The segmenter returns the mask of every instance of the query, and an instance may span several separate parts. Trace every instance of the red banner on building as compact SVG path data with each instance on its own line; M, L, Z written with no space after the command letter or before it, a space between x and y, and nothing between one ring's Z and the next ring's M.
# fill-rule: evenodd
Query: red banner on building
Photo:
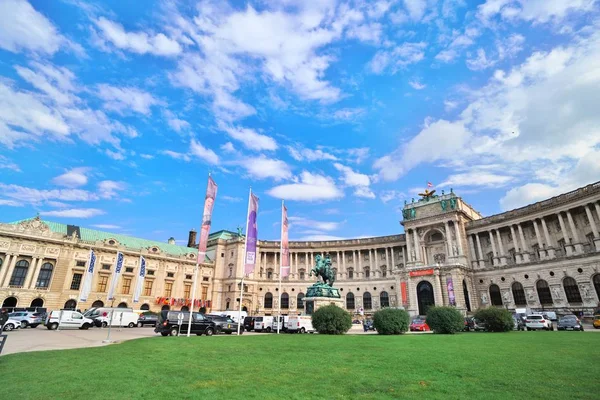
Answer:
M408 272L411 277L425 276L434 274L434 270L432 269L426 269L424 270L420 270Z
M405 282L401 282L401 295L402 305L405 306L408 304L408 298L407 287L407 283Z

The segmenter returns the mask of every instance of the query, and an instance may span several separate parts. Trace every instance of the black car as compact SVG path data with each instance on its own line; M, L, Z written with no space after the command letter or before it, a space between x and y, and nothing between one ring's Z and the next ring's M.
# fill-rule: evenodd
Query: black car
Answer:
M138 320L137 327L141 327L149 325L155 328L158 322L158 315L154 314L143 314L139 316Z
M574 315L565 315L567 316L563 316L558 320L557 329L560 330L573 330L584 331L584 329L579 319Z
M470 331L475 330L475 322L473 317L467 317L465 318L464 319L464 331Z
M154 331L161 334L163 336L177 336L179 332L182 335L187 334L189 324L190 312L174 311L163 310L159 315L158 324L155 328ZM191 333L199 336L205 334L208 336L212 336L217 330L215 323L200 313L193 312L192 316Z
M254 326L255 318L250 316L246 316L244 319L243 324L243 326L246 331L250 331L254 330Z
M237 333L238 324L228 317L224 316L218 316L208 315L206 317L213 321L216 325L216 333L220 333L231 334L235 331ZM243 334L244 328L243 325L240 330L240 334Z

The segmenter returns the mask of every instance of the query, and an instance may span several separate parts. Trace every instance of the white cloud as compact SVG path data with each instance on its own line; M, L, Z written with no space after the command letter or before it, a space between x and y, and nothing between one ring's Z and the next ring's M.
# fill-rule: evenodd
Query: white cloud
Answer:
M92 208L86 208L80 209L77 208L73 209L62 210L48 211L44 211L40 212L41 216L51 217L72 218L89 218L105 214L103 210Z
M372 22L350 27L347 32L347 37L357 39L362 42L375 44L379 44L381 40L383 33L383 28L381 24L376 22Z
M324 231L334 231L340 228L343 223L337 222L320 221L309 219L303 217L290 216L288 219L290 223L290 227L295 226L309 228L313 230Z
M212 150L205 147L199 142L194 139L192 139L190 143L190 153L195 156L205 161L210 164L214 165L218 165L220 161L218 155Z
M459 102L450 100L445 100L444 102L444 106L446 111L451 111L457 107Z
M24 206L24 204L20 202L12 200L10 200L0 199L0 206L16 207L20 207Z
M342 179L347 186L370 186L370 179L367 175L355 172L349 167L343 165L339 163L334 163L334 167L343 174Z
M416 90L421 90L427 87L426 86L426 85L419 82L419 80L413 79L415 80L411 80L408 82L410 86L414 88Z
M143 32L126 32L124 28L121 24L111 21L103 17L101 17L94 21L96 26L100 31L96 33L101 48L105 49L108 47L105 42L109 42L117 48L123 50L130 51L139 54L151 54L161 56L176 56L183 50L178 42L166 36L162 33L155 34Z
M334 181L329 177L316 174L312 174L303 170L297 182L293 183L285 184L274 187L266 193L274 197L287 200L306 201L315 201L332 200L340 198L344 196L343 192L336 186Z
M183 160L184 161L189 162L191 159L189 155L184 153L181 153L169 150L164 150L160 153L175 159Z
M236 197L224 195L219 197L221 198L219 199L223 199L222 200L234 203L241 202L243 199L239 197Z
M13 162L9 159L1 155L0 156L0 169L9 169L16 172L21 172L21 170L17 164Z
M454 60L458 55L457 51L453 49L447 49L439 52L435 57L436 60L448 63Z
M369 187L364 186L360 186L355 188L354 195L357 197L372 199L376 198L375 194L374 193Z
M487 58L485 50L482 48L478 48L476 57L472 57L466 60L466 64L469 69L474 70L479 70L486 69L494 65L496 62Z
M354 120L358 117L365 114L365 108L342 108L344 109L336 110L333 114L333 118L338 120L342 120L349 121ZM329 114L327 118L331 118L331 114Z
M186 129L190 129L190 124L186 121L178 118L172 117L174 118L168 118L167 121L170 127L177 132L180 132Z
M320 149L314 149L305 148L298 144L291 146L286 146L291 156L297 161L309 161L307 162L320 161L324 160L335 161L339 159L332 154L326 152Z
M62 189L42 190L20 186L13 184L6 184L0 183L0 189L3 196L26 203L35 205L52 200L69 201L94 201L99 199L98 195L85 190L77 189Z
M378 74L380 74L389 69L392 74L396 73L400 69L412 64L416 63L424 59L424 50L426 46L425 42L405 42L391 50L382 50L378 51L370 62L368 66L371 72Z
M276 180L287 179L291 178L292 174L289 166L283 161L276 159L267 158L266 156L262 155L256 157L243 159L238 162L239 165L246 169L249 174L253 177L259 179L272 178Z
M404 4L411 18L416 21L420 21L423 17L427 6L427 0L404 0Z
M440 187L458 186L467 187L483 187L498 188L506 185L515 179L514 177L506 175L501 175L483 171L473 170L469 172L450 175L446 180L438 185Z
M101 229L118 230L122 229L122 227L118 225L108 224L94 224L90 226Z
M224 152L228 153L232 153L236 152L236 150L234 146L231 142L228 142L220 146L221 150Z
M140 154L140 158L141 157L145 159L153 159L154 157L154 155L146 154Z
M26 0L2 0L0 3L0 15L2 15L2 22L0 25L0 48L16 53L22 50L27 50L38 53L52 55L62 47L69 44L67 39L63 37L52 23L43 15L37 11Z
M543 0L487 0L486 3L479 5L477 14L479 18L485 21L498 15L505 19L519 19L536 23L559 22L571 14L592 11L597 3L596 0L568 0L563 1L559 0L555 1Z
M111 149L106 149L104 152L107 156L115 160L120 161L125 159L126 157L124 151L120 149L116 151L110 150Z
M254 130L249 128L237 127L222 125L221 129L225 131L230 137L241 142L246 148L253 150L276 150L278 146L275 140L268 136L258 133Z
M367 146L362 148L355 148L345 149L344 152L349 156L348 161L358 164L360 164L364 161L369 157L370 150Z
M98 195L103 199L112 199L118 197L119 193L125 190L127 186L124 182L108 180L98 182L97 188L98 186Z
M77 168L74 168L68 171L63 174L53 178L52 182L56 185L71 188L73 188L86 185L88 181L87 173L89 172L89 168L81 167Z
M100 84L98 87L98 96L105 101L104 106L105 109L115 111L121 114L128 112L131 110L144 115L149 116L151 113L151 107L162 103L149 93L133 87L117 87L105 84Z
M383 203L386 203L390 201L395 200L401 199L406 197L404 193L398 191L392 190L385 190L380 193L380 198Z

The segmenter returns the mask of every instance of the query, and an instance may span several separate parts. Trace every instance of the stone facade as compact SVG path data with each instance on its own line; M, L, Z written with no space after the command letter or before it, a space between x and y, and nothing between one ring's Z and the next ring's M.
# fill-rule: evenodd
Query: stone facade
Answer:
M465 313L490 305L505 307L589 312L598 306L600 291L600 182L529 206L485 218L453 192L405 204L403 215L404 234L347 240L308 242L290 241L291 273L281 284L281 301L279 286L280 243L276 241L258 241L256 270L244 279L243 308L251 314L276 315L280 300L283 314L296 314L304 311L302 298L315 279L309 276L316 254L329 254L336 274L336 285L348 311L369 313L382 307L404 307L412 314L422 314L429 305L453 305ZM127 272L120 279L117 301L131 304L131 295L123 293L123 281L127 274L135 275L140 254L148 259L148 268L155 271L153 288L143 300L153 311L161 308L157 298L187 298L195 262L195 250L190 248L188 254L175 255L151 248L128 248L106 240L92 243L52 232L40 221L31 220L24 224L0 224L0 301L12 296L18 299L18 306L26 307L36 299L42 299L47 308L61 308L68 300L77 298L78 290L71 290L74 273L83 273L90 248L96 249L102 264L112 264L118 250L126 255L126 266L134 272ZM196 296L209 302L213 311L238 310L243 264L244 238L232 232L220 231L210 235L208 246L210 261L201 265ZM110 276L111 270L101 270L96 275L90 301L77 307L89 308L95 299L106 302L106 294L97 286L102 275ZM16 264L23 259L31 265L21 285L10 285ZM54 271L47 287L39 287L41 266L52 263ZM164 291L170 282L172 287L170 294ZM190 235L190 246L196 240ZM180 304L171 304L179 310Z

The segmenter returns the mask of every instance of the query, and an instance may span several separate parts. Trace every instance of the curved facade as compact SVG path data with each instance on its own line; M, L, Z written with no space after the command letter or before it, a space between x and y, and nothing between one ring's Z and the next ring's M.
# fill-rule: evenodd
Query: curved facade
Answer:
M599 305L600 293L600 182L526 207L485 218L453 192L405 204L402 222L405 234L347 240L312 242L290 242L291 274L281 283L281 299L279 288L280 243L276 241L258 241L256 270L244 280L243 308L253 314L275 315L281 301L283 315L303 312L303 296L316 279L309 276L316 254L329 254L336 273L336 285L349 311L369 313L383 307L404 307L412 314L424 314L430 305L453 305L466 313L483 306L501 306L509 309L522 308L581 311L589 312ZM34 305L55 309L74 305L77 300L80 276L85 269L90 247L98 253L101 266L94 279L90 301L76 305L80 309L89 308L95 302L106 302L106 287L117 250L125 254L125 271L117 286L117 301L134 307L131 297L140 254L148 259L149 286L144 288L141 304L154 311L166 306L179 309L189 303L196 252L194 248L195 232L191 232L189 247L151 241L42 221L37 218L13 224L0 224L0 300L4 306L30 307ZM196 291L201 304L213 310L237 310L239 304L244 238L232 232L220 231L210 235L206 262L201 265Z

